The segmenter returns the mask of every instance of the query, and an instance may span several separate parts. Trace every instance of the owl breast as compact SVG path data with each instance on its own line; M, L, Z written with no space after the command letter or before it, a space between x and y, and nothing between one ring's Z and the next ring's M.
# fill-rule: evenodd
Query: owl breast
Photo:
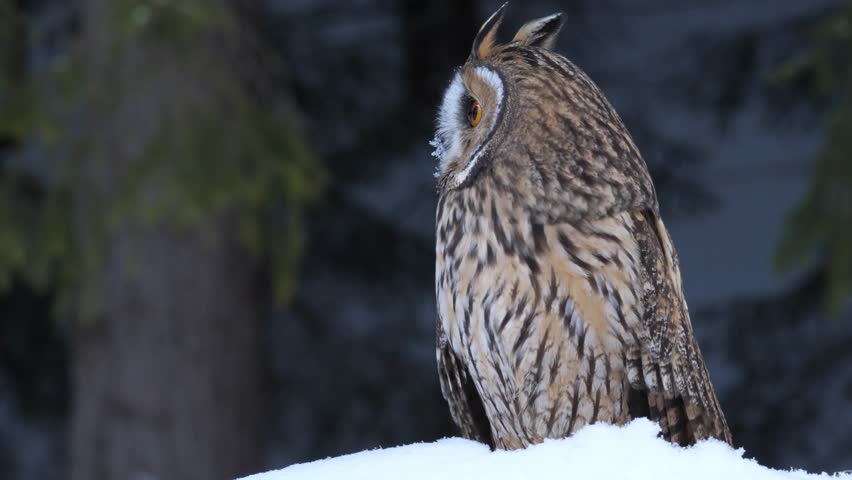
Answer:
M443 339L464 363L482 401L496 447L507 449L522 448L549 438L563 438L585 425L597 422L621 424L628 420L628 380L625 366L626 358L634 358L646 339L642 324L639 247L632 234L632 218L629 212L598 220L554 225L536 224L513 199L486 178L468 188L446 192L440 200L437 213L436 290Z

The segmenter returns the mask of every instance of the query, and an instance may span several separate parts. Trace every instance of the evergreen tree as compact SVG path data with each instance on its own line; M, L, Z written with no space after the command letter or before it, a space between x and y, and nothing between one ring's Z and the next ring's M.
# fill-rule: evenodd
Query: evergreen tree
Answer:
M285 301L291 296L302 239L302 208L321 192L322 172L299 136L291 106L277 89L279 67L255 29L257 13L254 1L184 2L86 0L74 15L80 26L79 43L48 69L26 71L17 49L4 55L2 102L6 102L0 132L18 144L2 165L4 182L0 186L0 279L7 288L17 276L33 287L56 293L58 317L67 319L71 332L70 478L90 480L152 476L165 479L230 478L262 469L266 404L262 327L273 300ZM8 0L0 4L15 28L2 30L17 40L28 19Z

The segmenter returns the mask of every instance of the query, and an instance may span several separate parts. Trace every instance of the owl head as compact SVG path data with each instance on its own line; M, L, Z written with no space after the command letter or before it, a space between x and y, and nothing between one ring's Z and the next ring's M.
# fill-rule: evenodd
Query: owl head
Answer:
M552 50L564 19L561 12L525 23L507 44L496 43L497 32L506 8L505 4L483 24L474 41L468 60L455 73L440 105L436 136L432 142L438 162L436 175L440 195L478 185L509 196L538 220L555 221L606 214L626 208L657 208L653 186L644 161L620 118L593 81L568 59Z
M504 4L483 24L474 41L471 53L466 63L458 69L445 93L438 115L436 136L432 142L439 164L436 175L447 188L455 188L469 184L484 165L490 151L497 147L497 142L509 110L514 107L509 100L513 89L518 87L505 63L506 57L500 54L505 47L528 47L550 50L554 45L563 22L563 14L559 13L526 23L517 33L509 45L496 44L496 36L507 4Z

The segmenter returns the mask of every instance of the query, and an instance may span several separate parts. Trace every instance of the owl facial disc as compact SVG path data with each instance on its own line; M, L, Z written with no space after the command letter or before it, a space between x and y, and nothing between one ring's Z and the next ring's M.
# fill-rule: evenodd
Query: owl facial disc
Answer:
M456 188L466 185L482 166L482 160L489 149L490 143L503 115L505 96L504 82L496 71L482 65L465 67L457 72L445 93L438 116L436 136L431 143L434 149L433 155L440 161L435 175L449 188ZM472 126L466 117L471 102L476 102L482 106L482 121Z

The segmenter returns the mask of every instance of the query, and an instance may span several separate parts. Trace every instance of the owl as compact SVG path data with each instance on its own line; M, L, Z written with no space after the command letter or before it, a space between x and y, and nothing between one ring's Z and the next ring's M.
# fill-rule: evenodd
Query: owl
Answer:
M584 426L599 422L620 425L640 416L658 422L663 438L684 446L711 437L731 444L731 436L693 332L683 293L677 255L660 215L655 190L644 160L618 114L585 73L552 49L564 18L561 13L525 23L508 44L497 44L496 36L505 5L480 28L467 62L457 70L440 105L434 146L439 162L436 174L439 194L436 216L437 359L442 392L463 435L499 449L518 449L550 439L569 436Z

